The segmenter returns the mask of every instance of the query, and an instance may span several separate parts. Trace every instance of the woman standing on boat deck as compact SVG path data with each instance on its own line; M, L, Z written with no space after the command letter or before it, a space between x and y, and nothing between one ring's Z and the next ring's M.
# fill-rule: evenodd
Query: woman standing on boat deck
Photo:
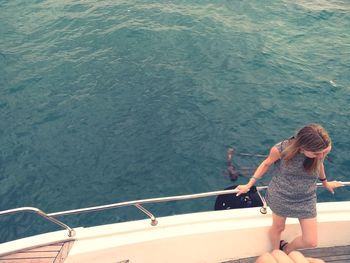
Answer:
M277 173L272 179L267 190L266 199L271 210L273 219L272 226L269 231L269 237L272 245L272 249L280 249L288 253L297 249L317 246L316 191L316 183L318 178L322 182L324 187L334 194L334 189L342 185L338 181L328 182L324 170L324 160L326 156L331 150L331 140L326 130L318 124L310 124L299 130L296 136L283 141L277 144L272 147L268 156L259 166L246 185L239 185L237 195L248 192L251 187L264 175L272 164L278 165ZM286 217L298 218L301 225L302 235L295 238L292 242L288 243L280 239L282 233L285 228Z

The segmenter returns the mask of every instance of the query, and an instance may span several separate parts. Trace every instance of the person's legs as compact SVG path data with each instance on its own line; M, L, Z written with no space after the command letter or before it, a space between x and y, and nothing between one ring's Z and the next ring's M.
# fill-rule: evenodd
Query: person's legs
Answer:
M278 263L294 263L293 261L287 254L280 250L273 250L271 253L272 255Z
M317 245L317 221L316 216L315 218L303 219L299 220L302 232L302 235L297 237L290 243L285 247L284 251L288 254L292 251L297 249L304 248L309 248L316 247Z
M309 258L308 256L307 261L308 259L308 263L326 263L324 260L315 258Z
M324 261L320 259L314 258L305 257L301 252L297 251L292 251L288 256L296 263L325 263Z
M280 240L281 234L285 228L285 226L286 218L284 217L279 216L274 213L272 213L272 218L273 220L271 228L269 230L269 236L273 251L275 249L279 249L280 245Z
M292 262L299 263L309 263L309 261L305 258L303 254L298 251L292 251L288 256L294 261Z
M266 253L257 258L256 262L254 263L325 263L323 260L314 258L306 258L303 254L298 251L293 251L288 255L284 252L280 250L274 250L270 253Z
M258 257L255 263L278 263L273 256L269 253L266 253Z

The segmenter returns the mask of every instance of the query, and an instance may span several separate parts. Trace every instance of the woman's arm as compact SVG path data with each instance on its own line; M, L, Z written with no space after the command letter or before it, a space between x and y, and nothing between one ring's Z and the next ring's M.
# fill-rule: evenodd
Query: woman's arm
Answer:
M320 166L319 174L319 178L325 188L333 194L334 194L334 189L339 187L344 186L341 182L336 181L328 182L325 173L323 161Z
M239 190L239 192L237 193L237 197L238 196L249 191L250 189L255 183L258 180L265 174L273 163L279 159L280 159L281 155L279 151L275 145L271 149L269 154L267 158L259 165L254 174L246 185L240 185L235 188Z

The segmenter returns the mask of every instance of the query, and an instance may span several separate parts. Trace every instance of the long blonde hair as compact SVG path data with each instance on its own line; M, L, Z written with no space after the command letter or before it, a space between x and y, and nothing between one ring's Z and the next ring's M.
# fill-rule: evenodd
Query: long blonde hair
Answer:
M321 151L325 149L331 144L331 140L326 130L321 126L317 124L309 124L298 131L296 136L290 140L289 144L283 151L281 155L284 160L288 164L291 159L303 149L307 151L316 152ZM311 174L319 171L319 167L322 161L317 158L309 158L307 157L303 164L305 171Z

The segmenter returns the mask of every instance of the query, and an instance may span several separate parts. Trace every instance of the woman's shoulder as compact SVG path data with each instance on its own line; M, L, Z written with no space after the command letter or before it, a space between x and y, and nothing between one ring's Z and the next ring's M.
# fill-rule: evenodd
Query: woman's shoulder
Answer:
M290 138L283 140L275 144L274 147L276 147L280 153L287 147L292 139L294 139L294 137L290 137Z

